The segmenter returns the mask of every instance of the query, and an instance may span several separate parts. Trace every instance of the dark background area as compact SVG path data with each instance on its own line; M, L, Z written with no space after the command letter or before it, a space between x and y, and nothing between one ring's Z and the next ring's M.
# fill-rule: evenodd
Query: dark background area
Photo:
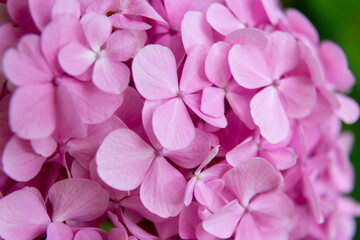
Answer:
M357 82L350 94L359 104L360 102L360 0L282 0L284 8L292 7L299 10L308 17L318 31L321 39L322 40L328 39L334 41L342 47L347 56L350 68L354 74L357 80ZM355 143L350 157L355 169L356 176L356 181L353 193L351 194L359 203L360 199L360 120L358 122L350 126L344 125L344 130L351 130L355 135ZM354 239L360 239L360 218L357 218L357 224L358 228L357 233Z

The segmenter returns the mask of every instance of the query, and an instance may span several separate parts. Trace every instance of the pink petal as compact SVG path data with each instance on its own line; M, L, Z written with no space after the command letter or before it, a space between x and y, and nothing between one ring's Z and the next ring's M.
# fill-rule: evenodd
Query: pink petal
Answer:
M78 1L76 0L56 0L52 9L51 13L52 19L54 19L61 16L66 14L71 15L78 19L79 19L80 15L80 5Z
M55 152L55 151L57 147L57 142L55 141L53 137L47 137L49 138L31 140L31 145L34 151L38 154L43 156L44 157L48 157Z
M49 240L73 240L73 234L72 229L68 226L62 223L57 222L53 222L51 223L50 223L47 229L46 239Z
M39 30L43 30L46 25L51 21L51 10L54 4L55 0L28 0L29 8L31 15L32 18L36 25Z
M164 3L165 8L168 16L169 16L169 21L171 24L171 26L176 26L176 27L180 26L185 13L190 10L191 4L192 3L191 0L184 0L186 1L180 0L165 0Z
M257 224L251 214L244 214L236 231L236 233L235 240L261 240L264 238L263 237L259 229Z
M111 33L112 29L111 21L104 15L102 15L94 13L86 13L81 19L81 23L87 42L92 50L95 52L99 53L101 47L106 41L109 37Z
M153 126L152 121L154 112L156 108L165 103L166 103L166 100L160 100L154 101L146 100L142 111L142 121L144 129L149 140L152 146L156 149L160 149L163 147L162 146L159 142L153 130Z
M212 150L211 150L198 168L195 172L195 174L197 174L201 172L205 166L206 166L215 158L219 151L220 145L215 146Z
M320 200L316 194L314 187L307 173L302 173L303 195L307 198L307 199L309 203L312 214L314 219L315 219L316 223L320 224L324 222L324 215L319 205L320 205L319 200Z
M117 30L111 34L106 44L106 57L112 59L112 61L126 61L130 59L134 54L136 49L137 49L137 45L136 43L137 41L135 36L131 31L121 30Z
M195 136L195 129L191 119L187 110L182 100L178 98L175 98L157 107L153 115L152 123L155 134L162 146L170 150L176 150L181 149L189 145Z
M358 120L359 116L359 107L358 103L354 100L353 99L341 94L336 94L336 96L337 98L340 103L340 107L336 112L336 113L344 122L348 124L352 124L356 122Z
M82 229L76 233L74 237L74 240L103 240L103 238L100 233L96 230L92 229Z
M294 217L294 206L292 200L288 196L281 192L274 192L276 193L271 193L259 195L259 197L253 200L250 204L251 214L254 219L259 227L264 230L289 229Z
M286 15L292 30L295 31L296 34L300 34L308 38L313 44L317 44L319 41L319 37L317 31L310 21L305 17L302 13L295 9L287 9L286 11Z
M11 240L11 239L22 240L35 238L41 234L46 232L47 225L51 222L47 214L43 198L38 190L32 187L26 187L22 189L14 192L2 198L0 202L0 233L3 238Z
M58 76L62 74L63 71L60 66L58 62L58 53L61 48L72 41L76 41L85 44L85 38L80 24L77 18L70 15L62 15L51 21L44 29L41 36L41 49L43 54L54 74Z
M239 21L229 10L228 8L223 5L219 3L213 3L208 9L206 13L206 18L210 25L218 32L225 36L234 31L241 28L244 28L244 24Z
M315 105L317 98L315 87L310 80L304 77L298 76L293 76L295 77L290 77L282 79L278 88L280 98L285 110L288 117L295 118L302 118L308 115L311 111Z
M218 118L224 115L225 111L225 102L224 104L225 96L225 92L223 89L215 87L207 87L203 89L203 92L201 102L201 111L206 114L212 116L216 118Z
M102 180L110 186L119 190L132 190L139 186L143 180L155 156L155 151L135 133L128 129L118 129L109 134L104 140L99 149L96 155L97 172Z
M254 158L249 160L241 162L239 165L225 173L223 178L227 187L233 191L237 196L242 206L247 207L251 198L259 193L268 191L273 189L278 186L280 182L280 178L278 173L265 159L259 158Z
M193 93L201 90L206 87L212 84L208 81L207 81L204 68L205 64L205 60L207 52L207 48L201 47L196 47L189 53L185 62L180 81L180 90L187 94Z
M52 217L53 221L60 222L68 220L81 221L91 221L101 216L107 209L109 198L108 192L102 188L97 182L88 179L76 178L62 180L53 184L48 193L48 197L51 203L53 210Z
M118 227L114 227L116 228L112 228L109 232L108 236L108 240L127 240L129 239L128 236L126 229L124 227L120 228Z
M206 58L205 65L205 72L208 79L214 84L219 87L224 88L227 84L231 78L231 74L228 61L228 54L230 50L230 45L224 42L218 42L213 44L210 49Z
M153 235L150 234L138 226L129 219L125 217L124 218L124 222L130 233L132 234L139 239L156 239L157 237ZM129 239L130 240L130 236ZM132 238L131 240L133 240Z
M236 45L232 47L229 53L229 62L230 68L234 78L240 86L247 88L254 89L266 86L271 84L272 82L271 76L268 67L263 50L256 46L251 44L245 45Z
M290 168L296 164L297 160L297 156L293 150L294 149L292 149L288 147L286 148L280 148L271 150L261 151L260 156L268 160L272 163L280 170L284 170Z
M269 35L269 40L267 48L267 59L270 66L269 68L271 72L271 76L275 79L279 79L283 74L291 70L295 67L299 60L299 53L296 40L293 36L288 33L277 31Z
M117 116L112 116L111 118L103 122L98 124L90 125L87 128L87 133L86 138L73 138L69 140L66 144L67 152L83 165L81 166L88 168L91 161L94 157L99 147L107 135L113 131L120 128L126 128L126 126Z
M277 143L283 140L288 136L289 132L289 121L286 115L278 94L276 88L269 86L256 94L252 99L250 103L251 114L256 125L259 126L261 135L267 139L271 143Z
M174 54L176 61L177 67L179 67L183 61L183 60L185 57L185 49L184 49L181 37L182 36L166 34L164 35L158 39L157 39L155 43L158 44L165 46L166 46L171 49Z
M278 6L280 5L278 0L262 0L261 2L266 13L268 18L273 25L277 25L282 18L283 18L283 14L282 9Z
M193 177L189 180L188 181L186 186L185 193L184 202L185 206L189 206L191 203L193 199L194 190L196 182L197 182L197 178L195 177Z
M224 41L232 45L238 44L242 45L247 44L253 44L263 49L267 46L268 42L268 38L262 30L254 28L245 28L234 31L226 36Z
M19 86L50 82L52 80L53 76L49 68L42 55L40 48L40 37L34 34L30 34L21 38L17 46L17 50L13 49L8 50L3 57L3 69L6 76L12 83ZM19 66L23 70L19 72Z
M113 27L121 29L136 30L136 31L147 30L151 28L151 25L148 24L144 22L131 19L127 17L122 14L118 13L119 14L114 14L109 17L113 26Z
M194 47L198 46L211 46L213 42L213 37L211 29L207 22L204 14L200 12L192 11L188 11L184 16L184 18L181 24L181 28L182 38L185 50L189 54Z
M186 95L183 99L187 106L197 115L202 119L208 123L216 127L225 128L227 125L227 121L224 115L218 118L213 117L203 113L202 112L200 108L201 108L201 99L202 95L200 94L189 94L191 95Z
M233 200L226 205L218 211L205 220L202 224L203 228L209 233L217 237L222 238L229 238L234 232L244 212L244 208L239 204L237 200Z
M159 157L154 160L152 165L145 177L145 178L140 188L140 197L142 202L147 209L161 217L166 218L173 216L173 217L178 215L182 209L184 205L183 200L185 191L186 183L185 179L181 173L173 167L162 157Z
M103 91L109 93L115 94L119 94L123 92L129 84L130 76L130 70L126 65L121 62L114 62L106 57L96 60L92 76L94 85Z
M65 86L59 85L56 89L56 95L55 99L57 103L56 107L57 127L55 135L58 140L62 143L66 142L71 138L86 138L86 129L83 123L74 99L70 92Z
M160 222L154 224L160 238L163 239L171 239L171 237L174 237L178 235L179 233L179 218L177 217L173 217L175 218L170 218L164 221Z
M58 56L59 61L60 65L64 70L66 72L71 75L75 76L83 74L95 61L97 56L94 52L90 50L81 44L76 42L72 42L61 49Z
M139 118L140 118L142 114L143 105L143 100L140 96L138 92L132 87L127 87L125 91L124 90L123 102L120 107L116 110L115 115L119 117L127 124L135 121Z
M29 3L28 1L8 0L6 3L8 13L13 21L19 26L21 26L27 32L37 32L37 30L29 10Z
M45 138L51 135L55 129L56 122L55 119L55 90L52 84L41 84L37 85L26 86L18 88L14 93L10 102L9 122L11 128L19 137L27 139L38 139Z
M188 206L189 207L184 207L179 216L179 234L182 239L196 239L196 234L195 236L197 226L201 221L197 214L197 211L200 205L194 202L193 203Z
M251 136L238 145L233 149L226 154L226 159L229 164L235 167L245 161L253 158L257 156L258 154L259 148L257 142L255 138Z
M87 124L94 124L102 122L110 118L116 110L122 103L122 97L118 95L106 93L97 89L91 82L85 82L79 81L75 79L67 77L62 77L61 81L61 85L65 86L69 90L75 101L77 105L79 113L83 122Z
M193 168L199 165L207 156L210 150L210 139L207 134L203 131L196 128L195 131L195 136L192 142L186 147L182 149L173 151L164 149L163 151L165 156L167 157L177 165L186 168Z
M157 45L150 45L141 49L135 57L132 66L134 82L139 93L144 97L151 100L163 99L177 96L178 86L176 64L174 56L170 49Z
M125 14L132 15L136 15L143 16L148 18L153 19L163 24L167 24L167 23L153 8L147 1L137 0L132 0L128 2L127 1L125 6L123 6L123 13Z

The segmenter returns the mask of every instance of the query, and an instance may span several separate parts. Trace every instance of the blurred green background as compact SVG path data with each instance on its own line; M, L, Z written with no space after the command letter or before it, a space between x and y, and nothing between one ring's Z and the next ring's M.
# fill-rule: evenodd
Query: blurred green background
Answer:
M322 40L327 39L334 41L342 47L348 58L349 66L357 79L357 83L350 94L359 104L360 102L360 0L282 0L284 7L292 7L297 9L306 15L317 29ZM358 201L360 201L360 121L350 126L344 125L344 129L350 130L355 133L355 144L351 156L351 160L355 168L356 176L356 184L352 196ZM360 239L360 218L357 218L357 224L358 228L357 233L354 239Z

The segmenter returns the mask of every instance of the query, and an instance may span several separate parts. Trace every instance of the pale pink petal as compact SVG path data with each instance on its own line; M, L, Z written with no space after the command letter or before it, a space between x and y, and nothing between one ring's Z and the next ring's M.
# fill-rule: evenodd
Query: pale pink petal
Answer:
M236 231L236 233L235 240L261 240L264 238L263 237L259 229L257 224L251 214L244 214Z
M183 100L190 109L197 115L202 119L208 123L216 127L223 128L225 128L227 125L227 121L224 115L218 118L213 117L203 113L202 112L200 108L201 108L201 102L202 94L189 94L191 95L186 95Z
M185 49L184 49L182 41L181 36L175 35L166 34L161 37L157 39L155 43L158 44L165 46L166 46L171 49L174 54L176 61L177 67L179 67L183 61L183 60L185 57Z
M292 200L288 196L281 192L277 192L273 193L264 194L260 195L250 203L250 213L256 222L259 228L263 230L289 229L294 217L294 206Z
M229 65L234 78L240 86L247 88L254 89L266 86L271 84L272 82L270 71L268 68L268 64L265 57L265 52L260 48L255 45L248 44L246 45L236 45L232 47L229 53Z
M69 140L66 144L66 148L68 153L72 156L78 161L79 161L82 166L88 168L91 161L94 157L99 147L106 136L113 131L120 128L126 128L126 126L117 116L113 116L101 123L87 126L87 133L86 138L73 138Z
M226 159L228 163L235 167L236 166L240 164L242 162L253 158L257 156L258 155L259 147L257 142L255 138L251 136L238 145L233 149L226 154Z
M36 25L39 30L43 30L46 25L51 21L51 10L54 4L55 0L28 0L29 8L31 15L32 18Z
M128 129L118 129L109 134L104 140L99 149L96 155L97 172L102 180L112 187L121 190L132 190L139 186L143 180L155 156L155 151L135 133Z
M218 32L225 36L234 31L238 29L244 28L244 24L239 21L229 10L229 9L222 4L218 3L213 3L208 9L206 13L206 18L210 25Z
M210 163L213 158L215 158L219 151L220 145L215 146L212 150L211 150L198 168L195 172L195 174L199 174L203 169L206 166Z
M205 220L202 224L203 228L209 233L217 237L224 238L229 238L234 232L244 212L244 208L239 204L237 200L233 200L226 205L218 211Z
M262 30L254 28L244 28L235 31L226 36L224 41L232 45L238 44L242 45L247 44L254 44L264 50L268 43L268 39L264 32Z
M65 14L71 15L78 19L79 19L80 15L80 5L78 1L76 0L56 0L54 4L52 9L51 14L52 19L54 19Z
M213 44L210 49L206 58L205 65L205 72L208 79L214 84L219 87L224 88L227 84L231 78L231 74L228 61L228 54L230 50L230 45L224 42L218 42Z
M165 8L168 16L169 16L169 21L173 27L174 26L179 27L183 18L185 13L190 10L191 4L191 0L165 0L164 3Z
M189 54L194 47L198 46L211 46L213 43L213 37L210 25L207 23L205 15L203 13L194 11L188 11L184 16L184 18L181 24L181 28L182 38L185 50Z
M302 118L308 115L312 110L315 105L317 98L316 90L315 87L310 80L304 77L300 76L295 76L291 77L284 78L280 81L280 85L278 87L279 95L283 106L285 110L288 117L295 118Z
M278 173L265 159L259 158L255 158L245 161L241 162L238 166L226 172L223 178L227 187L232 190L234 194L238 197L240 203L245 207L249 206L249 202L252 197L259 193L268 191L273 189L277 187L280 182L280 177Z
M166 100L160 100L154 101L146 100L141 114L142 114L142 123L147 136L152 146L156 149L160 149L163 147L162 146L159 142L153 130L153 123L152 125L153 114L156 108L165 103L166 103Z
M52 84L40 84L38 85L25 86L17 89L13 94L10 104L9 121L11 129L20 137L27 139L38 139L45 138L51 135L55 129L56 122L55 119L55 90Z
M62 67L64 71L71 75L76 76L82 74L95 62L96 58L97 57L95 53L86 47L81 44L76 42L72 42L64 47L59 51L58 59L61 67Z
M128 1L123 1L126 5L121 7L123 7L123 14L134 15L143 16L148 18L153 19L161 23L166 25L167 23L153 8L147 1L137 0L132 0Z
M120 6L120 1L116 0L117 1L111 0L78 0L82 6L84 3L82 2L88 2L84 5L88 5L86 9L85 9L87 13L92 12L98 13L101 14L106 15L106 13L113 11L117 12L119 10Z
M206 87L212 85L207 79L205 73L205 61L207 52L207 48L201 47L196 47L189 53L185 62L180 81L180 90L187 94L193 93L201 90Z
M285 73L291 71L295 67L299 60L299 53L297 43L294 37L288 33L284 32L276 31L269 35L269 40L267 48L267 59L271 73L271 77L275 79L279 79Z
M283 15L282 9L281 9L279 5L280 5L278 0L261 0L261 2L269 20L274 26L278 24L278 22L282 19Z
M198 203L193 202L193 203L188 206L189 207L184 207L179 216L179 234L182 239L196 239L196 234L195 236L197 226L201 221L197 214L197 211L199 207Z
M154 160L152 165L147 174L140 188L140 198L144 205L149 211L154 213L161 217L166 218L173 216L177 216L180 212L184 205L183 201L185 192L186 184L185 179L181 173L173 167L162 157L159 157Z
M73 240L103 240L103 238L100 233L96 230L92 229L82 229L76 233Z
M147 30L151 28L151 25L148 24L144 22L131 19L119 13L120 14L114 14L109 17L113 26L113 27L121 29L136 30L136 31Z
M225 92L223 89L215 87L207 87L203 89L203 90L201 102L201 111L206 114L212 116L216 118L218 118L224 115L225 111L225 102L224 104L225 96Z
M192 142L186 147L182 149L173 151L164 149L163 152L165 157L167 157L177 165L186 168L193 168L199 165L207 156L210 150L210 139L205 132L201 130L196 128L195 131L195 136Z
M277 143L283 140L288 136L290 128L288 119L277 92L276 87L270 86L257 93L251 100L250 105L251 114L256 125L260 128L260 132L262 136L266 138L270 143Z
M79 81L75 79L67 77L62 77L61 81L61 85L64 85L69 90L75 101L77 105L79 113L83 122L87 124L94 124L102 122L110 118L116 110L122 103L122 96L106 93L102 91L97 89L91 82L85 82Z
M321 72L318 60L314 55L312 50L306 45L302 42L298 42L299 49L301 56L302 59L304 59L309 71L311 79L317 87L323 85L324 81L324 78L322 72Z
M104 15L102 15L94 13L86 13L81 19L81 23L87 42L92 50L98 53L99 52L101 47L106 41L109 37L111 33L112 29L111 21Z
M72 41L76 41L85 44L85 37L82 29L78 19L70 15L62 15L51 21L44 29L41 36L41 49L44 56L55 75L60 76L63 72L58 62L58 53L61 48Z
M320 200L316 194L314 187L307 173L302 173L303 194L307 199L309 203L310 207L313 217L318 224L320 224L324 222L324 215L319 205L320 205L319 200Z
M51 203L53 211L52 216L52 220L58 222L62 222L66 220L83 221L91 221L101 216L107 209L109 199L109 195L107 191L101 187L99 183L88 179L77 178L73 178L60 181L53 184L48 193L48 197Z
M317 44L319 40L318 32L312 24L302 13L295 9L287 9L286 12L285 12L291 28L291 30L295 31L295 34L299 34L302 36L304 36L310 40L313 44Z
M136 37L131 31L123 30L117 30L111 34L106 44L106 57L111 59L113 61L126 61L130 59L134 54L137 47L137 42Z
M103 91L109 93L115 94L119 94L123 92L127 87L129 83L130 77L130 71L128 67L124 63L120 62L115 62L111 59L104 57L96 60L94 67L92 76L94 85Z
M168 98L177 96L178 90L178 86L176 64L174 56L170 49L159 45L150 45L141 49L135 57L132 66L133 78L137 89L142 96L148 99L153 100Z
M86 138L86 128L82 121L81 117L77 108L75 100L68 89L60 84L56 89L56 94L55 98L56 102L56 110L57 126L56 131L54 137L56 137L59 142L63 143L67 142L71 138Z
M288 147L286 148L280 148L271 150L261 151L260 156L268 160L272 163L280 170L284 170L290 168L296 164L297 160L297 156L294 151L294 150Z
M35 153L31 147L30 142L22 140L14 135L9 141L6 146L3 153L2 160L2 166L5 173L10 177L17 181L28 181L34 177L40 170L46 158L42 156Z
M197 178L196 177L192 177L187 183L185 191L184 202L185 206L189 206L191 203L193 199L194 190L196 182L197 182Z
M34 34L30 34L21 38L17 46L17 50L13 49L8 50L3 57L3 70L7 78L14 84L20 86L25 85L29 85L37 83L43 83L52 81L53 76L49 68L42 55L40 48L40 37ZM22 71L18 71L20 67Z
M52 136L47 138L41 139L37 139L31 140L31 145L34 151L38 154L43 156L44 157L48 157L52 154L53 154L57 147L57 143Z
M195 129L193 123L185 106L182 100L178 98L175 98L157 107L153 115L152 123L154 132L162 146L170 150L176 150L181 149L189 145L195 136Z
M46 232L47 225L51 222L47 214L43 198L38 190L32 187L26 187L22 189L14 192L2 198L0 202L0 235L5 239L12 240L20 240L33 239L41 234Z
M352 124L356 122L358 120L359 116L359 106L357 102L353 99L341 94L336 94L336 96L338 100L340 103L340 107L337 111L336 109L336 113L345 123L349 124Z
M57 222L53 222L51 223L50 223L47 229L46 238L48 240L73 240L73 233L72 229L68 226L62 223Z
M90 179L90 178L95 180L95 178L91 178L90 173L90 171L84 167L78 162L80 161L74 160L72 164L71 163L71 168L70 170L72 177L77 178L86 178Z

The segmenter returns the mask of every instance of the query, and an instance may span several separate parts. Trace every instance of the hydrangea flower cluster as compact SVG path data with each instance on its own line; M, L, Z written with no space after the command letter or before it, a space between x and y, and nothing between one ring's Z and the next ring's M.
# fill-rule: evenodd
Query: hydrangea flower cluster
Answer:
M277 0L4 0L0 4L0 87L0 154L2 158L0 169L0 238L8 240L44 239L79 240L174 239L234 239L238 240L277 239L351 239L355 230L354 217L360 214L360 205L345 195L352 191L354 182L353 169L349 159L353 138L350 132L341 132L341 121L351 125L359 118L359 106L347 95L355 81L343 52L333 41L319 41L318 33L306 17L294 9L282 10ZM112 226L109 231L102 230L104 223Z

